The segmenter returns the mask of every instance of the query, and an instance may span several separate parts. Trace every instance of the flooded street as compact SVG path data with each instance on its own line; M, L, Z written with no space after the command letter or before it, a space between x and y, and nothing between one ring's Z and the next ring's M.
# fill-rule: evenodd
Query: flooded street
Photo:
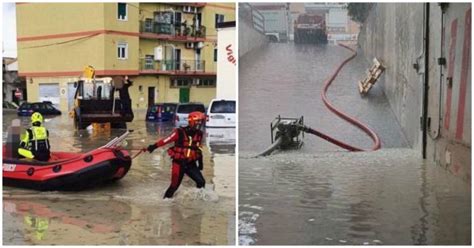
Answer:
M203 174L206 180L206 190L197 190L192 180L185 177L173 200L163 200L163 195L170 182L171 161L166 152L167 147L157 149L153 154L145 153L133 160L131 169L125 177L116 183L79 192L40 192L9 187L3 187L3 245L31 244L52 245L97 245L101 244L114 245L195 245L203 244L216 245L235 244L235 129L213 129L207 131L204 149L204 167ZM52 150L85 152L105 144L114 137L122 134L125 130L100 131L92 130L74 131L72 119L64 112L62 116L45 118L45 126L49 129ZM135 149L145 147L171 132L173 127L168 124L146 123L144 112L135 112L135 121L128 124L128 128L135 131L128 136L124 145L125 149ZM14 118L18 118L16 114L4 113L3 118L3 142L6 140L6 129ZM23 127L29 125L29 117L21 117ZM134 155L138 150L130 150Z
M343 152L308 154L280 154L259 159L239 158L239 244L307 245L311 244L328 245L344 245L380 244L389 245L428 244L471 244L471 202L469 186L440 167L423 163L414 150L396 148L370 153L349 153Z
M425 163L421 158L420 152L409 148L408 143L393 113L380 85L375 85L366 97L360 97L356 83L365 76L370 65L359 55L344 67L328 91L328 98L337 107L369 125L380 137L383 150L367 153L350 153L319 138L309 135L305 135L303 148L297 151L281 152L265 158L252 157L270 145L270 122L278 115L285 117L304 117L306 125L356 146L370 148L373 142L361 131L343 121L327 110L320 98L323 82L350 53L346 49L335 46L297 45L290 43L271 43L265 47L241 59L239 76L239 243L245 245L302 245L319 244L323 245L402 244L471 244L471 198L470 186L438 166Z
M312 44L270 43L269 45L243 58L239 70L239 151L251 151L256 153L263 150L270 145L270 122L278 115L285 117L298 117L303 116L306 125L331 136L365 148L372 147L372 141L360 130L337 117L325 107L320 97L320 93L324 82L340 63L351 54L348 50L334 45L320 46ZM360 96L357 87L357 81L363 79L369 66L362 56L358 56L346 65L336 78L329 89L328 96L335 106L366 123L379 134L383 147L407 147L407 142L400 128L380 85L376 85L365 98ZM309 136L304 139L305 144L301 150L305 152L344 150L319 138Z

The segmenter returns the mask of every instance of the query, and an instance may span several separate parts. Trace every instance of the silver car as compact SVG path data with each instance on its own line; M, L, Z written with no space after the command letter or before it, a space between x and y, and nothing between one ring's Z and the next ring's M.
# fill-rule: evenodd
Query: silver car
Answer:
M204 104L200 103L182 103L178 105L174 118L174 123L175 127L183 127L188 125L188 117L189 113L196 111L200 112L205 113L205 108Z

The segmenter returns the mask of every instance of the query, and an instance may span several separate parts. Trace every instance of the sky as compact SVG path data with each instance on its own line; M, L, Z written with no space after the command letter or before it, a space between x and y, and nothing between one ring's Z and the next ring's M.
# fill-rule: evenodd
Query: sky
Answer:
M16 7L15 3L11 2L9 3L2 3L2 8L3 6L2 19L3 53L3 57L17 57L16 33Z

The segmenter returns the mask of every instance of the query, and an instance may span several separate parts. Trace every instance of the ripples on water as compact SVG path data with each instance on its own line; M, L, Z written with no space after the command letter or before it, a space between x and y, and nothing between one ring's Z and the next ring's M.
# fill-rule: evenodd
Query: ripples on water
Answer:
M389 149L371 153L330 153L314 155L303 154L290 158L284 154L258 159L240 158L239 173L240 182L239 191L239 211L245 214L239 214L239 230L240 242L262 244L355 244L466 244L470 243L470 193L467 185L437 166L424 164L415 151L407 149ZM456 225L456 231L446 226ZM459 218L466 218L466 221L459 222ZM447 203L448 199L456 203Z

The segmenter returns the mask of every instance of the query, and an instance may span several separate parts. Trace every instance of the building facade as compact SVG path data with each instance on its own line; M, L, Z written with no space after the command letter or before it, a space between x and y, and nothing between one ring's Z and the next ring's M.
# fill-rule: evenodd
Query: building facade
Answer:
M82 74L84 68L89 65L95 68L97 77L128 76L135 84L129 89L134 109L145 109L151 104L157 102L202 102L207 106L216 93L217 43L217 23L231 21L235 21L235 3L17 3L17 30L19 75L26 77L27 91L27 98L29 102L49 100L63 110L72 109L75 90L74 83Z
M16 58L3 57L2 62L2 72L3 74L2 83L3 99L4 101L13 102L19 105L23 101L26 94L26 90L25 79L22 77L18 77L18 62Z

